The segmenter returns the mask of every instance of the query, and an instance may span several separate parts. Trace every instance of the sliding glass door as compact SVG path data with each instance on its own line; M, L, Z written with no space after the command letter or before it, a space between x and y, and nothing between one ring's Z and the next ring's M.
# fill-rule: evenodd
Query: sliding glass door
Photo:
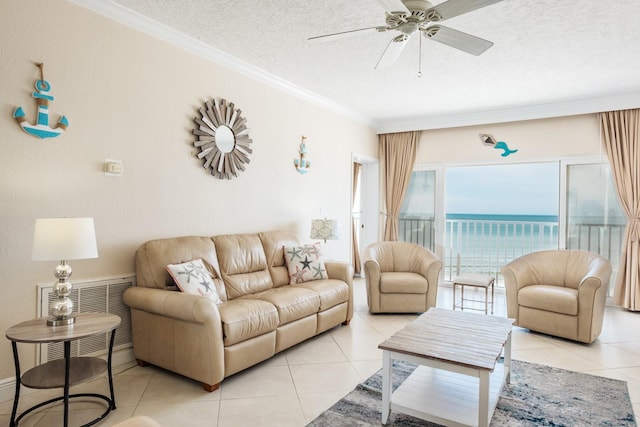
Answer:
M399 219L400 240L416 243L432 250L442 258L444 281L450 281L456 274L471 272L494 275L501 282L501 266L526 253L549 249L582 249L601 254L610 260L614 269L613 282L618 264L626 220L616 197L606 158L575 161L560 160L540 163L456 166L441 168L424 166L414 171Z

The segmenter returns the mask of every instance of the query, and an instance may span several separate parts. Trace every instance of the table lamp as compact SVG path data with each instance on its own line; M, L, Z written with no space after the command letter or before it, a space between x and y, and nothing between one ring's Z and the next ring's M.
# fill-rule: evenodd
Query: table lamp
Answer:
M334 220L330 220L325 218L326 219L314 219L312 220L310 237L313 239L324 240L325 244L327 240L336 240L339 238L338 227L338 221Z
M71 266L67 264L67 260L97 258L98 255L93 218L44 218L36 219L33 243L32 260L39 261L57 261L61 263L54 269L54 274L58 281L54 284L53 291L57 298L52 304L50 311L51 316L47 321L48 325L53 326L68 325L74 323L75 319L73 312L73 302L69 297L72 290L72 285L69 281L72 271Z

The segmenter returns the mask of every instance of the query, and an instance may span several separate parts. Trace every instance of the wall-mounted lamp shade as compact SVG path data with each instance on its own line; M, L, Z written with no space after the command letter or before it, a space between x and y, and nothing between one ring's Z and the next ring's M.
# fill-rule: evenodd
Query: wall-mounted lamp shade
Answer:
M310 237L313 239L325 240L337 240L339 237L338 228L338 221L334 220L324 219L313 219L312 221Z
M98 258L96 239L93 218L43 218L41 219L36 219L33 243L32 255L32 259L38 261L55 261L81 259Z

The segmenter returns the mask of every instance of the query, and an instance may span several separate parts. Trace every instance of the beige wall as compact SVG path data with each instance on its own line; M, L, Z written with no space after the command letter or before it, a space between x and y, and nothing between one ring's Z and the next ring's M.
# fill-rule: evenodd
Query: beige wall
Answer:
M52 282L55 263L30 261L34 220L39 217L94 216L100 258L71 262L75 282L131 274L134 270L133 256L136 246L149 239L191 234L200 235L282 229L294 230L307 241L311 218L322 214L350 224L351 152L377 156L377 137L370 128L186 52L62 0L2 0L0 20L0 284L2 303L0 331L4 332L12 324L36 316L36 285ZM245 172L231 181L221 181L205 173L190 134L197 107L213 96L233 101L247 119L255 149ZM60 138L40 140L24 133L11 117L16 106L23 106L30 122L35 122L35 103L30 94L39 75L35 62L45 62L45 79L51 83L54 100L50 107L53 123L64 113L70 121L69 129ZM306 135L312 170L308 175L298 175L292 164L302 134ZM0 379L14 376L9 341L0 339ZM102 170L106 157L124 161L124 176L106 177ZM337 258L349 260L349 241L345 237L331 246ZM30 367L35 361L33 346L23 345L22 367Z
M605 154L601 146L599 129L596 114L591 114L547 119L463 127L459 128L423 131L418 151L416 165L432 163L438 164L491 163L497 164L552 160L552 159L591 156L601 156L605 159ZM478 134L491 134L499 141L505 141L511 149L518 149L518 152L501 158L502 151L482 144Z

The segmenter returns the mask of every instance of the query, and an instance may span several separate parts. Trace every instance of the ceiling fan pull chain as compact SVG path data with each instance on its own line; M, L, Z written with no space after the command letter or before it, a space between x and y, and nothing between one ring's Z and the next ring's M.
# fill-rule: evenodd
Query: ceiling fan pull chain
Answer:
M422 77L422 37L419 37L419 64L417 76L418 78Z

